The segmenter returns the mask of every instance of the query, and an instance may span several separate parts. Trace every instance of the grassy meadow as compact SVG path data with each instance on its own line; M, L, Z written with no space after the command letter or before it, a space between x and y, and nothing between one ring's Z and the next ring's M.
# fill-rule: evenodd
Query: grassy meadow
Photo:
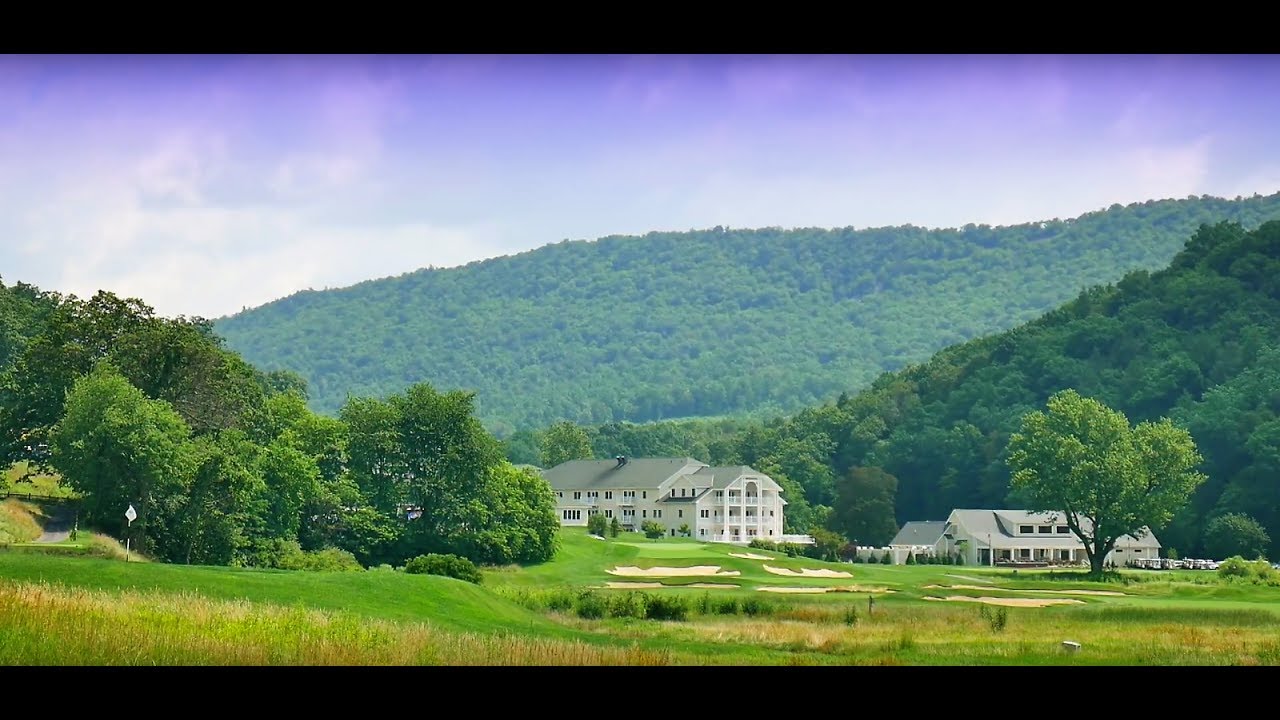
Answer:
M387 571L307 572L130 562L21 544L0 552L0 664L274 664L751 665L1077 665L1280 665L1280 587L1244 581L1227 582L1208 571L1131 571L1100 584L1070 573L929 565L896 566L826 563L759 550L669 538L654 541L632 534L601 541L578 529L564 529L556 560L536 566L488 568L481 586L452 579ZM804 570L849 577L801 576ZM1079 642L1080 650L1068 652L1062 641Z

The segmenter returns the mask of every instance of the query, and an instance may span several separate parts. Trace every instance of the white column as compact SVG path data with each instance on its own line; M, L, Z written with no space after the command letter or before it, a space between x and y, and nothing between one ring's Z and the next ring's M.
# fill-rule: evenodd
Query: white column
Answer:
M721 491L723 500L722 510L721 531L722 536L721 540L727 540L728 530L728 493L727 489Z

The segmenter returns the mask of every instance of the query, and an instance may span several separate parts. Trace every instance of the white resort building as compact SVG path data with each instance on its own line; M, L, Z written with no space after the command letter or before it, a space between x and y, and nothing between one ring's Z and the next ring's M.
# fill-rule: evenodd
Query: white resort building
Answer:
M1046 564L1069 564L1088 563L1083 543L1069 530L1063 513L1034 513L1023 510L996 510L956 509L950 513L936 542L936 552L940 555L961 554L968 565L994 565L1027 563ZM1127 535L1120 537L1104 563L1124 566L1131 560L1158 557L1161 544L1147 528L1140 538ZM1092 529L1087 519L1081 518L1082 530L1087 533Z
M783 542L783 513L786 502L781 496L782 488L768 476L746 466L712 467L691 458L628 458L620 456L612 460L572 460L541 472L556 495L558 517L563 526L586 526L589 516L600 513L610 520L617 518L625 531L640 531L646 519L661 523L667 536L679 536L681 527L687 524L691 538L716 542L747 543L758 537Z

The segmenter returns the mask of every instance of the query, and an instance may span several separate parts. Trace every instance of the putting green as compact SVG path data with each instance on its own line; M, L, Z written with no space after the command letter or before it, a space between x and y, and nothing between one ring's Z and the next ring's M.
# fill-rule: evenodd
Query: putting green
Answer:
M626 545L637 549L637 557L644 558L686 558L719 557L718 553L711 552L706 544L696 543L616 543L620 545Z

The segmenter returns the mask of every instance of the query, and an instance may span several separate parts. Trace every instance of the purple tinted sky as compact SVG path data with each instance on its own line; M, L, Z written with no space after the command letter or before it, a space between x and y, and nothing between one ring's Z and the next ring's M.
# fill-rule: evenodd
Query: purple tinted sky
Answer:
M526 250L563 239L711 227L1007 224L1074 215L1119 203L1198 194L1230 197L1280 191L1280 57L801 56L87 57L0 57L0 276L84 296L100 288L144 298L163 314L221 315L292 293Z

